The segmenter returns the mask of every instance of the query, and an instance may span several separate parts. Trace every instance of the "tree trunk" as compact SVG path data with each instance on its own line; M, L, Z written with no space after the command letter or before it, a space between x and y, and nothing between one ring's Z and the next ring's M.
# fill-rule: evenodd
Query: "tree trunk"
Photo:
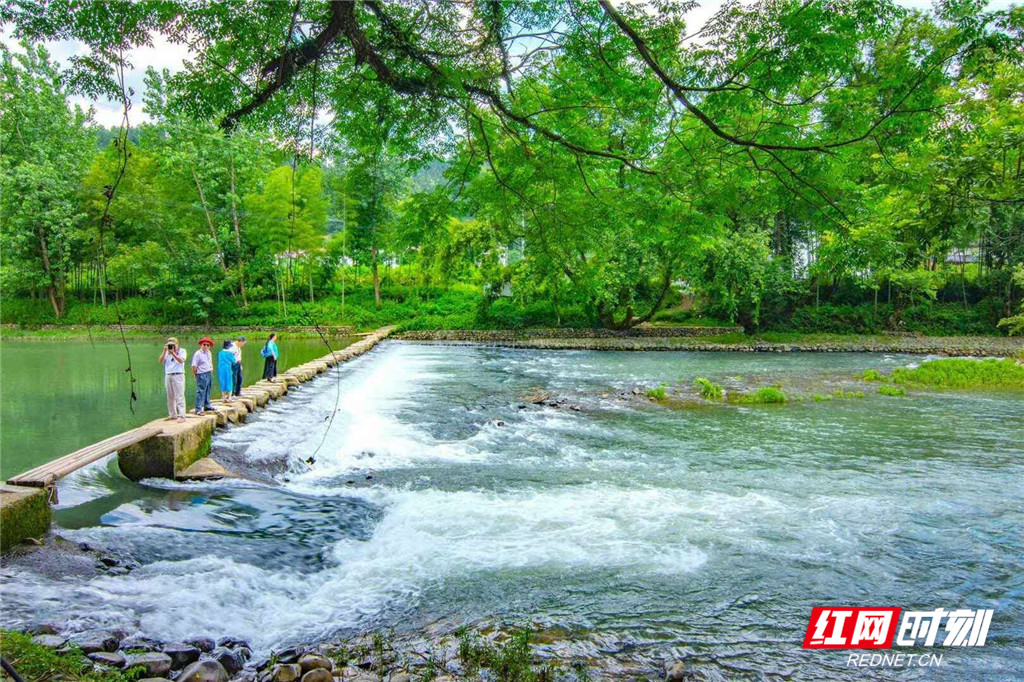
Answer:
M376 308L380 309L382 304L381 301L381 290L378 263L378 247L376 241L376 230L374 227L371 248L372 273L374 293L375 297Z
M62 281L56 275L50 261L48 251L48 244L43 226L39 225L38 232L44 269L48 279L47 289L47 293L56 317L62 318L65 307L65 300Z
M227 266L225 260L224 253L220 246L212 219L198 175L193 166L190 170L195 183L211 236L217 249L221 266L223 271L227 273Z
M236 190L236 178L235 167L232 154L230 164L230 173L231 207L235 237L239 261L238 265L239 269L239 277L240 291L244 308L248 308L247 298L245 284L245 261L243 255L243 249L240 234L240 225L237 211Z

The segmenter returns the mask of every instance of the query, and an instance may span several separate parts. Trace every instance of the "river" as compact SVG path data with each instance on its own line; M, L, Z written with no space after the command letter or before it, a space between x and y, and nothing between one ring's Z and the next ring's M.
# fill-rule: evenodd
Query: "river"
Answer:
M246 637L262 652L287 643L325 640L377 627L417 628L440 618L462 621L488 616L596 634L652 662L680 656L715 679L765 675L799 679L853 679L845 652L800 649L812 606L820 605L898 606L923 609L992 608L995 612L986 647L934 650L946 656L940 669L874 671L883 678L1010 679L1024 667L1024 412L1020 392L912 392L908 398L887 398L868 390L864 398L774 406L671 409L636 397L633 391L704 376L722 382L840 385L863 369L907 365L918 357L871 354L779 354L544 351L386 342L376 350L296 390L244 425L217 432L213 450L251 463L287 463L272 486L248 482L131 484L120 477L110 459L62 481L56 523L62 536L129 557L141 565L125 575L45 575L15 563L3 567L6 623L69 622L76 628L120 626L168 641L204 633ZM542 389L566 401L559 407L524 405L521 396Z

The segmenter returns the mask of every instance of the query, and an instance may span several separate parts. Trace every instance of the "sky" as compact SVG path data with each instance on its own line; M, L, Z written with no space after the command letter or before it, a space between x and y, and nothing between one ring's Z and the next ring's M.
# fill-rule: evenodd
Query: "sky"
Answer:
M153 45L132 50L126 57L132 68L126 74L126 85L136 91L132 97L133 107L129 114L132 125L149 120L142 103L144 88L144 76L148 67L155 67L158 71L165 68L173 73L182 69L184 61L190 57L188 47L169 43L162 35L155 34L152 39ZM92 107L94 111L93 118L99 124L105 127L116 127L121 123L122 111L119 104L105 99L95 100L76 95L70 98L70 103L82 106L84 110ZM46 44L52 58L64 66L72 56L87 54L90 48L79 41L53 41ZM720 8L723 2L712 0L701 4L686 15L688 27L699 27ZM897 4L910 8L929 9L933 3L929 0L895 0ZM1011 0L990 0L988 7L993 10L1005 9L1014 4ZM4 29L0 34L0 41L13 49L17 50L8 30Z

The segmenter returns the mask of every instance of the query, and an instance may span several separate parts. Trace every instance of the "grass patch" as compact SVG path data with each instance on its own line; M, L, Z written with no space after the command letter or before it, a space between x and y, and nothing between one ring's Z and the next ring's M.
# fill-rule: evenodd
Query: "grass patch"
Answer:
M975 360L960 358L948 358L927 361L922 363L915 369L898 368L893 371L892 378L894 383L958 389L971 388L1024 388L1024 367L1012 359L998 359Z
M490 674L486 678L507 682L546 682L555 680L555 670L548 665L535 671L531 665L531 652L530 648L531 634L529 630L513 630L507 639L501 642L489 642L482 639L476 632L464 628L456 633L458 638L458 656L465 668L466 678L473 678L486 669Z
M143 668L138 667L125 671L117 670L95 671L92 663L77 647L65 654L59 654L53 649L32 643L32 636L8 630L0 630L0 646L4 659L11 664L24 681L45 682L60 680L68 682L132 682L139 679L143 673Z
M664 384L656 388L648 389L646 393L648 398L658 401L664 401L667 397L667 393L666 386Z
M703 377L697 377L694 382L694 387L699 388L701 397L707 400L721 401L723 397L723 390L722 386Z
M868 369L863 372L860 377L863 381L880 382L885 382L889 381L889 377L874 369Z
M878 387L878 393L882 395L894 397L902 397L906 395L906 390L900 386L882 385Z
M784 404L788 402L788 397L778 386L768 386L760 388L753 393L738 394L730 393L729 398L729 402L742 405L763 404Z

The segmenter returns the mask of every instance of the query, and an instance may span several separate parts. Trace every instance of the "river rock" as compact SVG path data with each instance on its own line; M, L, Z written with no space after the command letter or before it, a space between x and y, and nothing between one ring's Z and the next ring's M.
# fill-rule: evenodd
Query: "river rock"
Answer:
M402 672L392 674L388 679L388 682L411 682L411 677L408 673Z
M72 637L69 642L79 648L85 654L93 653L102 651L111 652L117 651L120 643L118 638L111 633L107 632L86 632Z
M142 666L144 674L150 677L159 677L164 676L170 672L172 668L172 661L169 655L160 652L150 652L130 656L127 661L127 667Z
M124 668L126 661L125 657L121 653L101 651L88 654L87 657L94 662L104 665L116 668Z
M193 645L182 643L168 644L163 649L163 653L167 654L172 660L172 668L177 669L182 668L190 664L195 662L199 659L201 652L199 648Z
M197 648L202 652L207 653L212 652L216 647L216 643L214 639L209 637L193 637L195 638L188 639L184 641L185 644L193 646Z
M273 656L276 661L280 663L297 663L301 654L297 648L293 647L289 647L281 651L277 651L273 652Z
M212 660L204 660L190 663L181 673L176 682L228 682L229 678L229 674L226 670L219 662Z
M32 638L32 642L38 645L44 646L57 649L63 646L67 642L67 638L52 634L41 634Z
M127 650L160 651L163 645L157 640L139 635L133 635L121 640L120 649Z
M669 682L679 682L689 679L685 665L682 661L674 661L666 664L666 668L665 679Z
M240 652L219 645L214 651L209 654L210 658L216 661L225 668L230 675L234 675L244 667L245 659ZM244 651L249 651L246 647Z
M295 682L301 678L301 667L297 664L279 664L274 666L270 673L266 678L270 682Z
M322 668L317 668L305 673L301 679L301 682L334 682L334 679L329 670Z
M34 635L57 635L59 630L56 625L49 623L44 623L33 627L26 631L27 632Z
M235 637L224 637L216 641L217 647L225 647L233 649L239 647L251 648L247 640L242 639Z
M333 670L333 664L331 660L318 654L310 653L301 656L297 661L304 674L316 669L324 669L329 671Z

